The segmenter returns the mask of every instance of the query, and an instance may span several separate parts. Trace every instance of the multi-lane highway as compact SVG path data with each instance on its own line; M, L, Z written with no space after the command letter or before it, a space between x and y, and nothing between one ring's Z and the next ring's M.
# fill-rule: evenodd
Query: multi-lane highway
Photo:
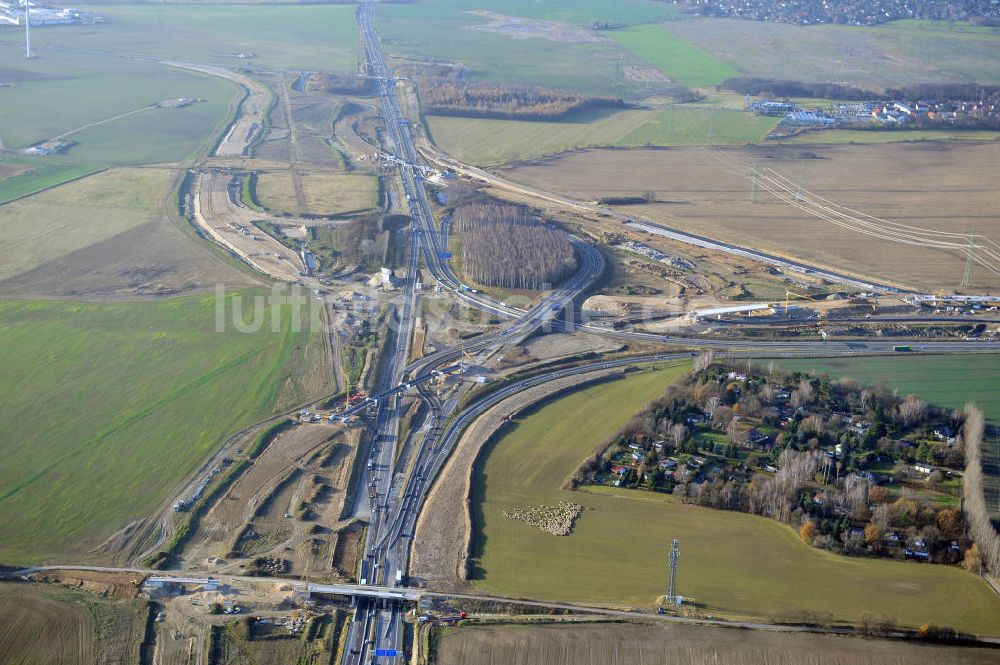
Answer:
M605 270L602 254L580 238L571 238L579 260L579 270L563 284L546 294L529 311L507 306L465 286L454 274L443 255L442 240L435 223L416 163L417 156L407 125L400 112L395 87L373 26L375 2L361 4L357 16L370 78L377 79L388 147L395 156L413 224L410 248L410 263L394 345L386 352L392 355L372 398L342 415L350 415L377 403L371 459L360 482L358 512L370 512L371 519L360 576L369 584L388 583L406 570L410 544L405 535L411 531L430 477L426 471L445 455L433 442L444 415L442 406L424 385L465 354L519 342L549 321L553 320ZM409 347L416 261L420 255L436 282L460 299L476 308L514 320L503 329L457 347L434 353L408 369L411 378L405 384L401 381ZM381 606L361 597L350 629L345 659L348 664L370 662L376 650L387 653L401 648L401 615L397 605ZM430 414L425 436L416 451L414 469L406 478L394 468L399 430L398 407L399 394L415 385L428 402ZM401 483L407 483L401 493Z
M356 512L369 514L370 520L360 575L363 584L394 583L393 559L375 547L386 517L385 498L391 494L399 429L398 394L391 391L400 384L409 354L415 299L415 285L419 256L416 234L410 239L408 264L403 293L391 339L383 352L389 356L383 361L381 374L377 378L377 393L387 395L378 404L371 442L370 458L358 482ZM374 661L374 648L397 649L401 647L401 618L395 604L387 605L384 601L356 595L356 611L348 633L344 663L361 663ZM408 135L402 128L398 103L373 26L374 3L365 3L359 7L357 15L370 75L378 79L382 112L386 122L387 148L413 162L414 150ZM424 193L412 168L401 168L400 173L411 216L417 220L430 209L416 199Z
M578 273L526 310L493 299L464 285L452 270L445 256L444 235L436 226L427 197L408 120L401 114L394 77L387 65L374 24L377 0L369 0L359 5L357 20L366 60L367 75L378 82L382 114L386 124L383 149L394 158L413 223L407 275L394 338L384 351L388 355L371 399L344 414L348 415L377 405L370 460L360 482L357 512L371 514L360 574L363 585L391 586L406 573L411 537L427 492L464 428L492 406L522 390L563 377L636 364L689 357L690 352L602 361L517 381L496 390L462 411L441 431L451 413L427 385L467 353L480 353L484 356L506 344L520 342L543 325L651 343L714 349L736 354L815 355L889 353L899 341L843 342L703 339L624 330L593 324L578 325L558 318L561 311L573 312L572 302L605 270L602 254L581 238L572 238L579 261ZM407 367L414 305L417 262L420 257L438 285L469 305L511 321L500 330L428 356ZM354 619L351 623L343 663L399 662L402 655L402 617L400 605L359 595ZM423 429L410 433L413 460L408 474L396 469L399 428L398 399L412 387L429 406ZM999 348L990 342L928 341L910 344L917 351L952 352ZM822 272L800 263L731 246L724 249L771 263L778 260L791 269L821 273L834 281L852 282L851 276ZM854 283L867 288L896 291L892 286ZM698 244L716 241L690 236ZM583 205L567 201L567 210Z

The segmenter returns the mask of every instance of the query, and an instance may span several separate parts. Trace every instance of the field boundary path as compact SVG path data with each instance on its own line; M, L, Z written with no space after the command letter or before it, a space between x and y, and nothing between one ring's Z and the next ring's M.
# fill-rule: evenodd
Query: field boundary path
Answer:
M97 126L105 124L159 107L155 103L140 108L86 124L58 135L51 138L52 141L63 139L84 130Z

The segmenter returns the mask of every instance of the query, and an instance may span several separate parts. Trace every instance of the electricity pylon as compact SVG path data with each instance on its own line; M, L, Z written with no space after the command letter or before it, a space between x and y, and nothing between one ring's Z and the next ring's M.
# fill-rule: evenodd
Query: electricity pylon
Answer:
M676 577L678 564L680 555L678 539L674 538L670 550L668 560L668 566L670 570L669 585L666 600L668 605L676 604L677 599L676 590Z
M960 288L968 288L971 286L975 243L975 227L973 227L973 231L969 238L966 261L965 270Z

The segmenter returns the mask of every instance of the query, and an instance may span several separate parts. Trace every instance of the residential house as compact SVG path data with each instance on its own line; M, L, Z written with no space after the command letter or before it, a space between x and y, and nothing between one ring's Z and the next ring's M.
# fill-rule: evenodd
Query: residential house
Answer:
M746 447L756 450L764 451L770 449L773 445L775 438L771 435L760 431L755 428L753 428L747 432Z
M688 461L688 465L698 468L702 466L707 462L707 458L703 456L699 455L691 455Z

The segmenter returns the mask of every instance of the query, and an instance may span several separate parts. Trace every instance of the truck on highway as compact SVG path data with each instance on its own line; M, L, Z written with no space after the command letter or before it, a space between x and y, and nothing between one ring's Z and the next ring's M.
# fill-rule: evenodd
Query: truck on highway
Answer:
M897 345L893 347L893 352L912 352L912 347L908 345Z
M403 585L403 575L401 570L397 569L395 576L395 586L399 587Z

